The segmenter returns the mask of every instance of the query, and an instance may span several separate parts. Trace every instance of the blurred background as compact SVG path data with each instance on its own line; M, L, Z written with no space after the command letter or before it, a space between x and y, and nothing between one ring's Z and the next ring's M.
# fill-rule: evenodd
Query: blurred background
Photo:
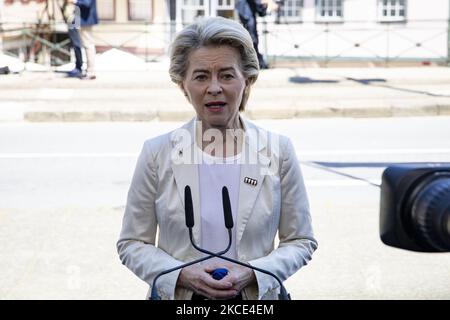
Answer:
M428 2L416 0L262 0L268 6L267 15L258 20L260 50L272 65L285 64L294 61L303 65L333 66L364 61L370 65L409 64L413 62L427 64L444 64L449 61L448 46L449 12L447 0L435 0ZM200 16L221 16L234 19L239 19L235 7L237 0L97 0L97 11L101 23L95 26L95 44L99 53L116 48L132 53L147 61L152 61L164 55L176 32ZM67 26L62 19L65 0L1 0L0 5L0 20L1 28L0 47L4 52L28 61L60 65L71 61L68 46Z
M168 47L177 31L200 16L222 16L239 21L234 0L97 0L98 24L93 27L96 55L96 79L87 81L68 77L66 73L75 67L74 58L62 10L64 1L0 0L0 242L0 299L144 299L148 286L120 264L115 245L119 235L127 192L138 154L145 139L176 129L195 114L168 75ZM257 18L260 51L270 67L262 71L251 93L245 116L263 127L288 136L294 143L308 190L314 229L320 245L309 265L292 276L285 284L294 299L450 299L450 253L419 253L384 246L379 237L379 211L381 174L390 164L450 162L450 6L448 0L287 0L267 2L267 16Z

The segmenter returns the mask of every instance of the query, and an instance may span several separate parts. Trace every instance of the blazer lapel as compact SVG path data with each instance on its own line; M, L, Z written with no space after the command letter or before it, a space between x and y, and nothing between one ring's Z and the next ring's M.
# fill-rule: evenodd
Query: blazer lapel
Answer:
M195 137L194 132L196 127L194 119L173 133L171 138L173 147L171 158L171 165L178 192L182 201L183 211L185 207L184 192L186 186L190 186L192 197L195 223L193 229L193 234L194 240L199 246L201 238L200 201L199 188L198 163L197 158L198 154L196 151L194 140Z
M240 181L240 187L238 205L238 212L236 226L236 241L237 249L247 223L251 215L257 198L262 186L270 165L270 158L259 152L266 148L266 142L264 135L259 134L256 128L252 128L250 124L243 120L243 124L246 132L245 141L245 148L249 148L242 153L244 154L248 154L248 158L244 160L241 166ZM256 186L248 181L247 177L256 181Z

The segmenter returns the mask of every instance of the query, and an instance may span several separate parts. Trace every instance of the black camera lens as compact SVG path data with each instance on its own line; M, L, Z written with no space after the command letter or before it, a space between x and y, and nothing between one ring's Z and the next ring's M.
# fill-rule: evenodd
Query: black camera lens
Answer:
M380 237L384 244L394 247L419 252L450 252L450 163L412 163L410 164L398 164L387 167L383 173L380 196Z
M413 234L413 238L417 239L420 243L435 251L450 251L450 174L447 172L436 172L424 178L415 186L410 194L406 208L403 214L406 223Z

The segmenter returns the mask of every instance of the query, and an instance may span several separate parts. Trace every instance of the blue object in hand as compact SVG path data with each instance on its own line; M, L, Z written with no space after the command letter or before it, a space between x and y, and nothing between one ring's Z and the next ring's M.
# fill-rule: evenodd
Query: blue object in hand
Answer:
M218 268L213 271L211 275L216 280L220 280L228 274L228 270L225 268Z

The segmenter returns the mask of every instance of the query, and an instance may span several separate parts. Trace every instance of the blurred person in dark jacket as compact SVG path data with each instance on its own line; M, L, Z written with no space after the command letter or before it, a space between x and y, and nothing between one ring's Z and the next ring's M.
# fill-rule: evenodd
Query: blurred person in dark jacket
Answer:
M62 9L64 20L67 24L68 28L68 35L71 42L72 49L74 50L75 58L75 68L67 73L67 77L71 77L82 78L82 67L83 63L82 56L82 46L80 34L79 30L80 28L80 19L79 8L74 5L70 0L65 0L62 6Z
M267 3L262 3L261 0L239 0L236 4L236 9L238 13L240 21L245 28L247 29L251 36L253 43L255 49L257 54L260 69L267 69L268 66L258 48L259 40L257 28L257 24L256 15L263 17L267 14Z
M82 45L86 51L87 67L86 73L82 75L82 79L87 79L92 80L96 78L95 71L95 58L96 52L93 34L92 33L92 26L98 24L98 18L96 4L96 0L70 0L79 8L80 24L80 34Z

